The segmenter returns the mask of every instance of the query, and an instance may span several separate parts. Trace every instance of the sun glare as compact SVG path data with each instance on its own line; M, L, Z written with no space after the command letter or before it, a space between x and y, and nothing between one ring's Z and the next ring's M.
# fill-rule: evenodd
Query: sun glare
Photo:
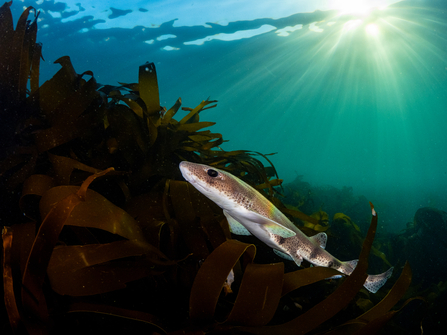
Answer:
M363 21L360 19L356 19L358 20L351 20L345 23L344 26L345 31L348 31L356 28L361 25Z
M371 7L366 0L334 0L336 7L339 11L339 15L351 14L362 15L366 15L370 13Z
M379 29L377 25L372 23L373 24L368 24L365 28L366 31L369 35L373 36L377 36L379 32Z

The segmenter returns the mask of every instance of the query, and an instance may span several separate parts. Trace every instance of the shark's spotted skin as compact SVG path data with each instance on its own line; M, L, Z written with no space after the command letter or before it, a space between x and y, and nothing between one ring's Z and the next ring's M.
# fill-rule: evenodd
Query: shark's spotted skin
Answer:
M182 161L179 166L184 178L198 190L222 208L231 228L233 233L241 235L252 234L275 250L277 254L284 258L293 259L299 267L304 259L315 265L333 268L346 275L350 275L357 264L357 260L345 262L340 261L325 250L327 235L323 232L309 238L285 217L283 213L257 191L246 183L227 172L209 166ZM386 272L378 275L369 275L364 285L368 290L374 293L381 287L392 274L393 267Z

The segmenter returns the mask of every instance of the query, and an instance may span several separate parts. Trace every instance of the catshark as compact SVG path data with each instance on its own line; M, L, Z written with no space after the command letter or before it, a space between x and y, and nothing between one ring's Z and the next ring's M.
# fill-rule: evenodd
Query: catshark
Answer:
M273 249L275 253L284 258L292 260L300 267L303 259L314 265L332 268L346 275L350 275L353 271L357 264L357 260L342 262L325 250L328 237L324 232L308 237L299 229L279 210L267 199L255 189L240 179L225 171L205 165L182 161L179 166L183 177L199 191L222 208L230 227L231 232L237 235L253 235ZM363 287L375 294L392 275L393 267L379 275L368 275Z

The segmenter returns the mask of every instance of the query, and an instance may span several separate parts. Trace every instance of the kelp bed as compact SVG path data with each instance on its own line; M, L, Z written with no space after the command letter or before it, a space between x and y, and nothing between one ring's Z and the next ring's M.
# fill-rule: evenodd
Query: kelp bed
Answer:
M244 333L259 334L373 334L383 327L399 310L391 310L404 295L411 282L411 270L407 264L388 292L384 288L374 297L362 290L378 217L374 214L354 273L346 279L335 281L321 281L337 273L332 269L312 267L285 273L283 262L262 264L255 261L256 245L232 239L222 211L182 179L178 167L180 161L185 160L212 165L229 171L258 188L289 216L304 222L309 233L320 231L324 220L317 216L310 217L296 210L286 208L274 195L273 187L282 183L267 155L248 151L223 151L218 147L224 142L221 135L204 129L215 123L200 121L201 112L216 106L216 101L204 100L195 108L181 108L188 113L178 121L174 117L181 107L180 97L169 110L160 106L156 69L150 62L139 67L139 83L116 86L98 84L90 71L77 75L68 56L56 60L62 67L50 80L39 86L39 69L42 47L36 42L37 16L28 22L31 6L23 12L14 31L9 1L0 8L0 84L3 146L0 166L3 237L2 261L4 300L2 331L30 334L96 332L112 332L188 334ZM231 288L226 281L231 269L236 275ZM313 297L302 298L304 292L316 292ZM259 158L264 158L270 166L265 167Z

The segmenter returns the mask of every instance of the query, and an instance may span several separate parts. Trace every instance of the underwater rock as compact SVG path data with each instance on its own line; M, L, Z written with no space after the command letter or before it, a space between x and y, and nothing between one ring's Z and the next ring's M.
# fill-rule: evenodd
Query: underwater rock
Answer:
M415 214L412 230L412 235L408 237L406 242L408 255L407 256L413 269L413 273L415 282L422 280L425 284L436 283L442 280L445 280L445 276L441 270L447 268L447 261L444 256L447 252L447 243L440 237L445 236L447 229L447 213L438 209L429 207L425 207L417 210Z
M417 234L424 237L431 237L438 236L443 233L447 233L447 213L438 209L429 207L424 207L419 209L418 209L415 215L414 220L415 229L417 230ZM431 241L434 243L439 244L438 239ZM444 241L444 248L447 247Z

